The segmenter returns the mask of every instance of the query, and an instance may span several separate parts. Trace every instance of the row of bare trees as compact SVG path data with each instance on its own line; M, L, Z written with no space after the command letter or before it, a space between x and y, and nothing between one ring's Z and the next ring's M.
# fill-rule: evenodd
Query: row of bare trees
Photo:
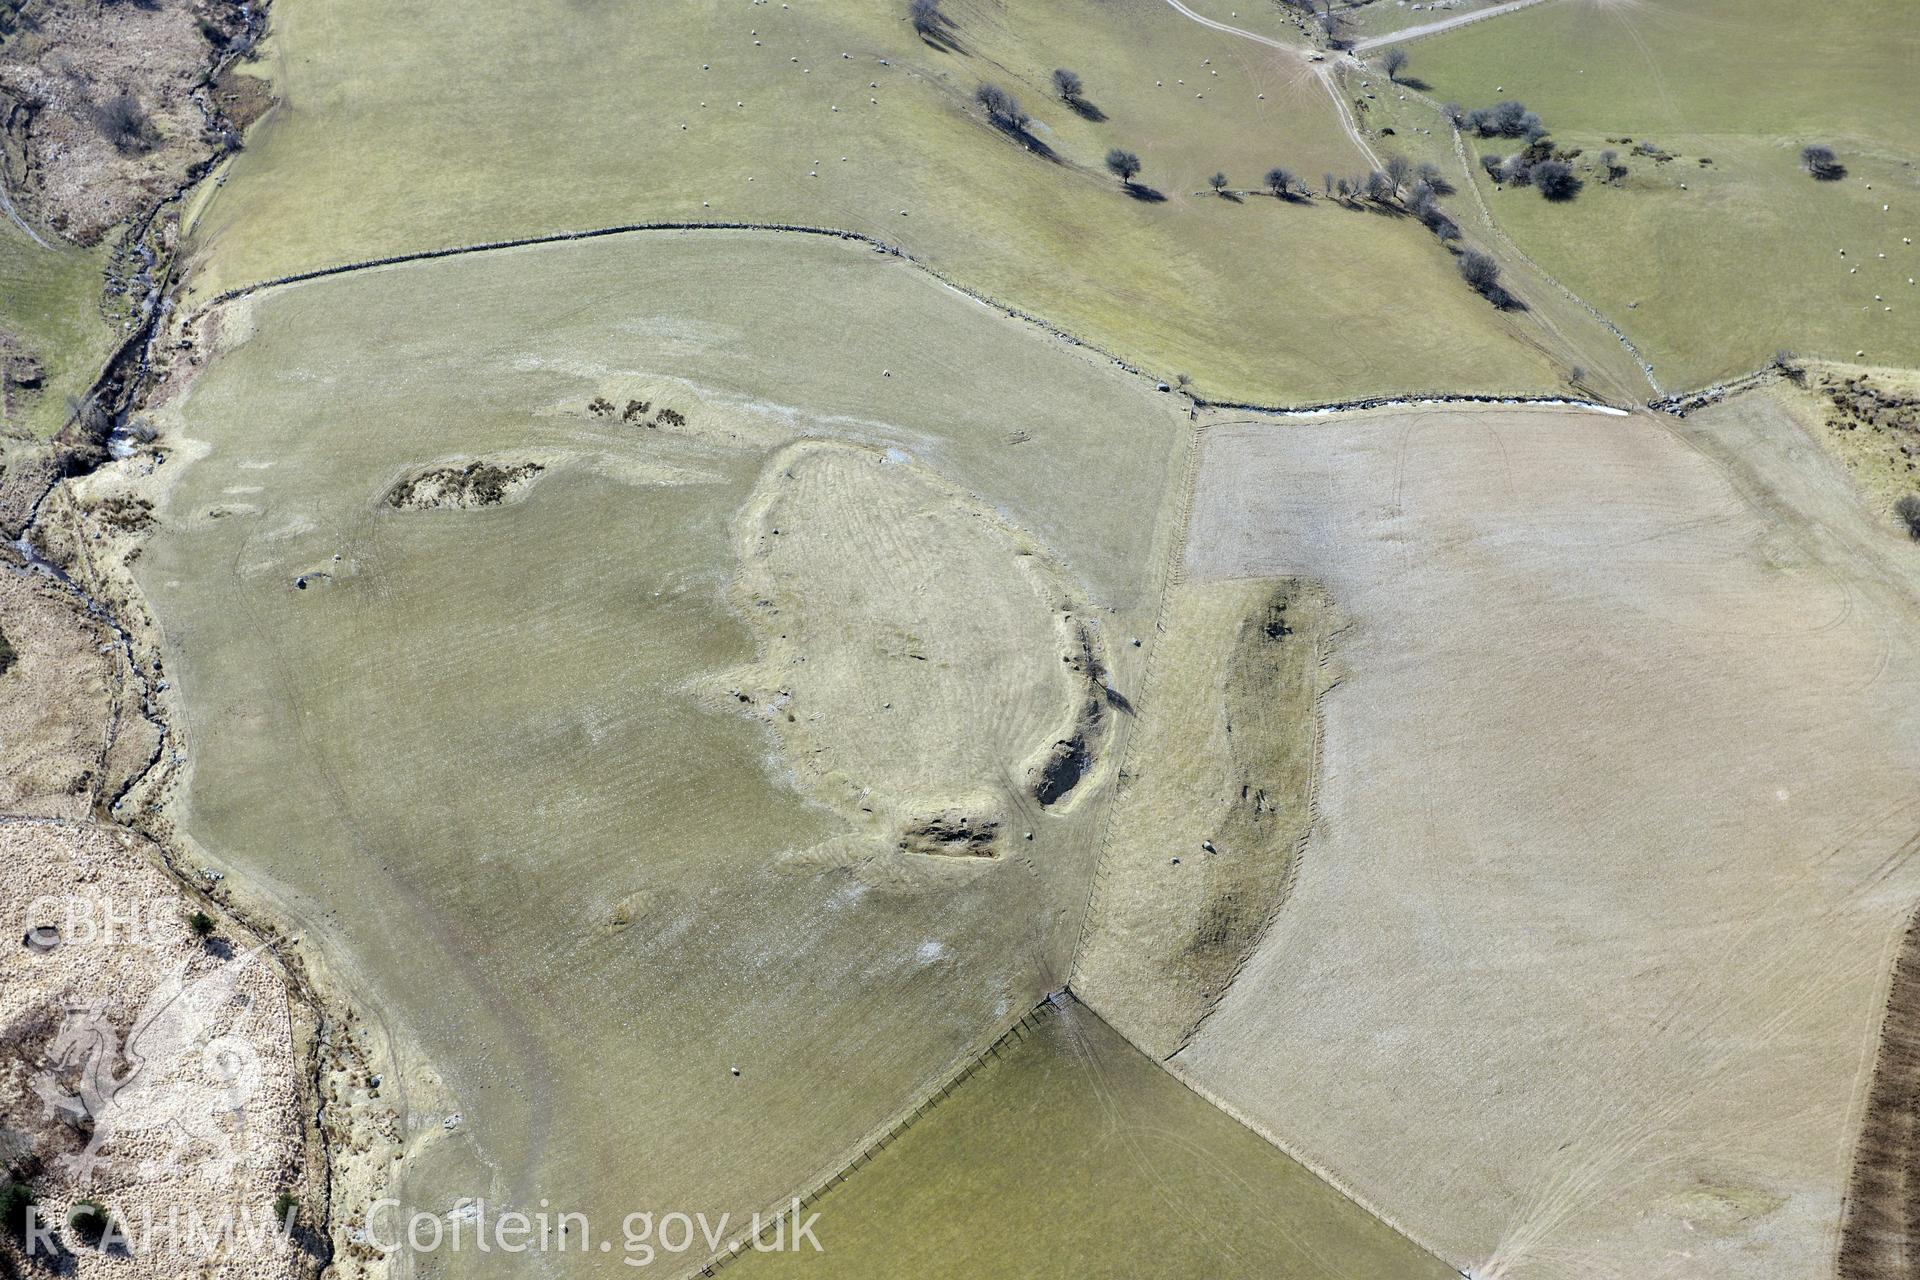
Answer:
M1462 235L1455 221L1440 207L1439 198L1453 191L1442 170L1432 162L1416 164L1403 156L1389 156L1382 168L1352 177L1323 174L1323 195L1349 205L1365 200L1379 206L1394 206L1415 217L1450 248ZM1517 102L1504 102L1469 113L1450 105L1446 113L1457 127L1472 129L1483 136L1525 137L1531 146L1540 144L1546 131L1538 116ZM999 85L984 82L975 91L974 100L994 126L1036 147L1029 131L1032 121L1016 95ZM1465 282L1501 308L1517 303L1500 282L1500 268L1492 257L1477 250L1457 251L1458 268ZM934 44L952 45L952 23L941 10L940 0L909 0L909 19L917 33ZM1105 168L1136 198L1159 199L1159 194L1139 185L1144 163L1136 152L1115 145L1105 154ZM1579 188L1570 168L1555 158L1529 164L1530 179L1552 198L1571 184L1568 195ZM1056 68L1050 82L1059 99L1089 118L1102 118L1086 99L1083 78L1068 68ZM1263 176L1264 189L1278 200L1311 198L1310 184L1283 166L1273 166ZM1404 48L1389 49L1383 61L1390 79L1396 81L1410 60ZM1225 171L1218 171L1208 179L1209 188L1224 198L1238 198ZM1301 8L1311 8L1310 0L1301 0Z

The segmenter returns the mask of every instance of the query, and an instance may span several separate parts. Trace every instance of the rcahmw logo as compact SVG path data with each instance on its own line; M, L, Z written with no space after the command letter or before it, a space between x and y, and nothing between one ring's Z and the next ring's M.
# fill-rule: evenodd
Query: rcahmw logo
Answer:
M28 904L25 921L27 945L41 950L56 946L131 946L161 948L177 945L187 937L180 897L161 896L123 901L77 894L38 897Z

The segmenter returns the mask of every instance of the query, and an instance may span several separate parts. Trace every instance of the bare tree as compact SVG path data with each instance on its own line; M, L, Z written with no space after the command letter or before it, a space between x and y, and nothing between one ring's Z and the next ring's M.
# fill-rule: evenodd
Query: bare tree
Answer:
M1385 172L1387 177L1396 193L1405 187L1412 172L1412 164L1405 156L1394 155L1387 158Z
M1335 192L1335 177L1330 171L1323 173L1323 193L1328 197L1332 197Z
M942 38L945 34L945 29L951 25L950 21L940 8L940 0L909 0L908 10L909 20L914 29L922 38L931 40Z
M1296 179L1286 168L1277 166L1267 171L1264 179L1266 186L1275 197L1285 199L1295 185Z
M1833 149L1827 145L1814 144L1804 147L1801 153L1801 161L1807 172L1817 179L1825 181L1835 180L1845 175L1845 167L1839 162Z
M1386 173L1379 170L1372 170L1365 179L1365 191L1368 198L1380 203L1384 203L1392 199L1396 192L1396 185Z
M1458 262L1458 268L1463 279L1474 289L1499 305L1503 304L1507 296L1504 289L1499 283L1500 271L1498 264L1492 257L1480 251L1469 249L1461 253Z
M1082 96L1084 88L1081 78L1071 70L1060 68L1052 71L1052 83L1055 90L1062 100L1070 104L1077 102Z
M1435 188L1430 184L1423 181L1414 184L1408 193L1406 204L1409 210L1431 231L1444 242L1459 239L1460 233L1457 226L1439 205Z
M1122 182L1123 186L1130 188L1134 185L1134 179L1141 172L1142 164L1137 154L1116 147L1109 150L1105 158L1106 167Z
M1455 190L1439 165L1429 161L1417 165L1415 171L1418 180L1430 186L1438 196L1450 194Z
M1527 137L1531 140L1545 135L1546 129L1539 116L1517 101L1507 100L1486 108L1476 109L1466 114L1463 123L1484 137Z
M997 85L983 83L976 91L975 100L986 112L991 123L1009 132L1023 135L1031 119L1023 110L1017 97Z
M1217 172L1208 178L1208 184L1216 194L1225 195L1229 182L1228 176L1221 172Z
M1409 64L1410 56L1404 47L1396 46L1388 49L1382 60L1390 81L1397 83L1399 74Z

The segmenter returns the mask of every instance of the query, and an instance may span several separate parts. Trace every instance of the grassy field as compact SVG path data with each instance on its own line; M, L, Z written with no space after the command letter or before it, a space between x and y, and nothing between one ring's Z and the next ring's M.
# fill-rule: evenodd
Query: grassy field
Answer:
M680 6L669 21L637 23L619 9L547 0L496 11L482 24L463 10L342 0L284 0L270 51L284 105L260 126L192 227L200 264L196 297L288 272L410 250L653 219L767 219L854 228L899 245L971 286L1038 314L1163 376L1188 370L1208 396L1294 402L1418 388L1536 390L1557 386L1566 359L1536 351L1528 318L1496 314L1463 288L1446 253L1409 220L1254 195L1237 202L1199 193L1216 168L1249 189L1276 163L1310 178L1364 168L1325 92L1300 60L1204 29L1157 0L953 3L954 45L936 49L913 35L894 0L834 6ZM970 98L989 79L1017 93L1034 117L1029 148L989 126ZM1157 199L1128 198L1101 165L1114 145L1138 151ZM1088 106L1076 111L1052 96L1047 77L1062 64L1082 74Z
M1178 588L1168 603L1168 626L1156 650L1154 678L1139 702L1142 724L1120 786L1085 941L1075 959L1074 992L1161 1060L1179 1049L1232 981L1282 905L1308 828L1318 741L1318 700L1333 680L1332 635L1338 620L1330 601L1310 584L1239 581Z
M101 317L99 303L109 248L81 249L50 241L52 248L39 246L8 221L0 220L0 330L15 334L24 350L43 363L46 383L40 391L24 394L11 390L0 394L0 432L37 436L50 435L67 419L67 396L84 394L117 339Z
M1206 433L1183 589L1260 577L1319 581L1350 623L1336 650L1346 679L1326 698L1316 822L1286 902L1232 988L1173 1064L1454 1264L1480 1275L1550 1278L1685 1273L1760 1279L1829 1269L1892 948L1920 886L1910 855L1920 783L1920 571L1911 542L1878 524L1780 399L1746 395L1685 419L1510 409L1398 411L1295 423L1219 424Z
M724 1273L749 1278L798 1275L880 1280L901 1276L937 1278L1187 1276L1313 1280L1442 1280L1455 1272L1374 1220L1278 1151L1178 1083L1079 1003L1068 1000L1057 1010L1044 1010L993 1058L902 1136L814 1205L822 1252L747 1253Z
M1757 367L1783 347L1826 358L1905 365L1920 345L1920 225L1920 126L1906 102L1920 44L1905 6L1886 2L1852 6L1840 21L1787 0L1638 1L1558 0L1416 43L1409 73L1429 85L1434 98L1475 106L1516 97L1541 114L1559 145L1583 148L1582 167L1612 145L1632 172L1617 188L1592 181L1572 203L1550 204L1532 189L1483 190L1496 215L1522 248L1636 339L1670 388L1694 387ZM1810 142L1834 146L1848 174L1840 181L1817 182L1800 167L1799 151ZM1676 158L1659 164L1610 139L1652 142ZM1474 151L1512 152L1513 139L1468 140Z
M1172 397L865 248L764 234L668 233L478 256L338 278L265 294L218 318L221 352L188 396L161 411L175 459L159 532L135 567L163 627L193 766L180 825L213 863L262 885L429 1066L388 1076L412 1132L437 1137L408 1163L400 1194L442 1212L464 1194L524 1207L543 1196L612 1222L635 1210L757 1210L841 1158L943 1069L1063 980L1090 869L1097 805L1032 802L1023 773L1073 696L1058 608L1068 590L1115 689L1133 687L1161 573L1186 422ZM1004 804L996 857L944 857L901 850L894 825L963 767ZM386 497L411 476L474 461L542 469L508 501L472 509L395 509ZM757 591L759 555L777 556L779 598ZM1000 714L1014 688L1033 691L1021 715Z

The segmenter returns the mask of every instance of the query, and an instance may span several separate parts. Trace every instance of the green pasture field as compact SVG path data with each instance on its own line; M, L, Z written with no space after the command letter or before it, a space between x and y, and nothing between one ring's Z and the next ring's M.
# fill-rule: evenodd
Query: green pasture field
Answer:
M36 393L0 395L0 432L46 437L67 421L67 396L84 394L112 348L115 336L101 317L99 299L109 250L77 248L49 238L50 248L36 244L11 223L0 218L0 329L12 333L45 368L44 387Z
M1581 148L1586 189L1571 203L1551 204L1531 189L1500 191L1479 179L1496 216L1520 246L1637 340L1670 389L1690 388L1757 367L1782 348L1838 359L1910 365L1920 343L1920 230L1920 120L1909 102L1920 43L1907 6L1880 0L1832 13L1780 0L1555 0L1412 44L1408 75L1429 85L1431 96L1472 107L1514 97L1540 113L1557 143ZM1799 164L1806 144L1831 145L1848 171L1840 181L1815 181ZM1589 167L1607 146L1619 151L1631 174L1616 188L1598 183ZM1514 140L1469 138L1470 149L1505 154L1519 148ZM1630 152L1649 141L1676 158L1664 164Z
M882 238L969 285L1076 333L1165 378L1185 370L1210 397L1294 403L1415 389L1542 391L1560 385L1556 362L1523 341L1537 331L1526 316L1500 316L1462 287L1449 256L1410 220L1252 194L1237 203L1204 190L1216 168L1247 189L1275 164L1309 178L1364 169L1325 91L1300 58L1205 29L1158 0L1023 0L1006 6L951 0L953 43L937 48L913 35L896 0L796 6L691 3L642 23L618 6L542 0L475 13L457 6L282 0L268 54L282 105L261 124L193 225L197 298L300 270L436 247L659 219L781 221L849 228ZM992 127L970 99L983 80L1015 92L1033 118L1030 148ZM1138 152L1157 200L1129 198L1102 165L1114 145ZM1087 108L1077 111L1051 95L1048 76L1063 64L1085 79Z
M213 864L266 887L315 952L344 967L360 1001L430 1065L384 1086L430 1145L407 1164L399 1195L442 1213L462 1195L527 1209L542 1196L611 1222L635 1210L750 1213L837 1164L929 1084L1065 980L1103 805L1016 813L999 860L831 856L860 815L807 785L776 736L712 685L755 661L754 633L735 608L736 515L785 443L804 436L854 442L977 496L939 518L976 521L981 508L1033 541L1073 582L1120 690L1132 687L1166 564L1187 422L1175 398L860 245L763 233L650 233L370 271L261 294L218 317L222 351L185 399L162 410L173 483L136 572L164 631L169 677L179 684L192 771L178 825ZM481 459L547 466L517 501L475 510L393 510L384 495L418 469ZM919 634L927 681L978 683L953 721L899 724L896 753L936 759L951 735L996 728L998 668L971 669L939 635ZM897 633L784 634L786 660L885 661ZM934 562L908 588L939 593L944 618L986 585ZM846 548L884 579L895 543L920 537L910 515ZM648 426L589 409L600 396L675 407L688 422ZM890 713L855 696L837 707L839 734L873 742ZM910 597L899 603L898 636L925 631Z
M981 1068L891 1144L809 1208L821 1248L745 1253L720 1274L743 1277L828 1276L864 1280L1012 1277L1084 1280L1088 1277L1171 1276L1258 1280L1281 1276L1302 1280L1440 1280L1457 1275L1170 1076L1082 1005L1069 999L1060 1008L1043 1010Z

